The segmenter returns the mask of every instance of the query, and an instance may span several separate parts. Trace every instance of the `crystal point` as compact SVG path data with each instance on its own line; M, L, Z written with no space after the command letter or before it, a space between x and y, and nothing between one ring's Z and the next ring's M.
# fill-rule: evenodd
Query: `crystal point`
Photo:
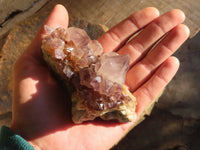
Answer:
M129 55L118 55L111 53L104 53L104 55L102 55L100 60L100 64L98 64L97 69L97 74L101 75L102 76L106 79L111 81L116 82L122 85L125 81L127 70L128 72L129 64Z
M71 41L73 42L75 46L79 47L83 47L89 43L90 39L86 32L84 30L77 28L73 27L69 27L71 28L68 28L67 32L66 41Z
M44 24L44 29L47 35L51 34L55 29L49 26L45 25Z

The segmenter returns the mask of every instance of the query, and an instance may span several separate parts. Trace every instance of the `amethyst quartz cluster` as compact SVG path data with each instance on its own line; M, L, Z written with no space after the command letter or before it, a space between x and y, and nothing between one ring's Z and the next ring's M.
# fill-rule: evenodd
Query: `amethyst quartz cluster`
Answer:
M54 29L48 26L45 26L46 35L43 38L42 45L42 49L44 58L47 63L58 76L62 79L66 86L71 96L72 104L72 119L74 123L82 123L83 121L94 120L97 116L105 120L118 120L119 122L123 122L132 121L135 117L136 98L129 92L128 88L124 85L126 74L128 70L129 62L129 55L119 55L114 52L103 53L103 48L97 40L91 40L85 31L79 28L71 27L66 30L64 28L60 28Z

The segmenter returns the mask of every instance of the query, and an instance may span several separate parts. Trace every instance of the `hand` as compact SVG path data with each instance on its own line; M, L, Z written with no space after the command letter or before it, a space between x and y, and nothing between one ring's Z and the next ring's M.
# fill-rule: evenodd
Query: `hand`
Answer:
M54 79L43 61L41 49L41 40L44 33L42 26L31 44L15 64L14 69L14 82L13 109L13 117L11 129L26 139L36 149L76 149L80 150L85 149L98 149L102 150L111 148L115 144L128 132L135 121L126 123L122 123L99 121L92 121L77 125L72 123L69 110L70 105L66 99L67 95L58 83ZM153 8L146 8L133 14L101 36L98 40L102 45L105 51L118 51L119 54L130 54L130 69L127 74L126 83L137 100L138 105L136 111L138 117L164 89L173 77L177 71L179 66L179 62L177 58L171 56L189 36L189 30L185 25L181 24L185 18L183 12L179 10L172 10L159 17L159 13L157 9ZM57 5L52 12L46 21L45 24L55 28L61 26L67 29L68 25L68 14L65 8L61 5ZM139 31L141 32L126 43L130 37Z

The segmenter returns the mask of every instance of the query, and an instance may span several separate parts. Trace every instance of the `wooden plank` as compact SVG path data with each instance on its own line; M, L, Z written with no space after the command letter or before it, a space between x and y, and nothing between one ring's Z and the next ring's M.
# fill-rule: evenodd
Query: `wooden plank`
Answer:
M25 0L27 1L21 0L14 0L16 1L10 0L0 0L0 37L10 30L15 25L26 18L30 16L41 8L48 0L34 0L36 1L30 0Z
M199 11L200 5L200 0L165 0L108 0L100 0L96 1L92 0L77 0L79 1L73 0L52 0L44 7L45 11L47 9L46 7L51 10L57 3L63 4L68 10L70 16L75 16L83 19L88 21L92 23L103 24L109 27L109 28L113 26L121 20L127 17L134 12L146 7L154 7L158 8L161 14L172 9L176 9L176 8L180 9L184 11L186 15L186 19L185 24L188 25L191 31L191 37L192 37L199 31L200 27L200 15ZM42 8L40 13L44 12Z

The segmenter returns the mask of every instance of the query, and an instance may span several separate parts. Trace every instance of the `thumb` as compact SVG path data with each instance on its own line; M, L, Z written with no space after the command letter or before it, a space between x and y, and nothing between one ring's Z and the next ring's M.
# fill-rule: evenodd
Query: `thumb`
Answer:
M45 25L47 25L53 28L62 27L66 29L67 29L69 20L68 13L66 9L63 5L57 4L52 11L48 17L45 22L41 27L35 37L30 45L25 52L26 54L31 55L37 58L42 58L41 46L42 42L42 38L45 33L44 26Z

